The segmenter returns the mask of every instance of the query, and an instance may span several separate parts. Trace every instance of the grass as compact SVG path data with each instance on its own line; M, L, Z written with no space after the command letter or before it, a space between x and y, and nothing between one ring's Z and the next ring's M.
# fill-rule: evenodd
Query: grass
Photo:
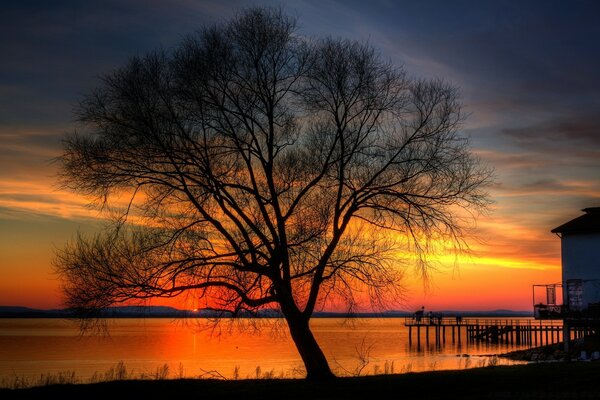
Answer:
M75 371L63 371L55 373L42 374L36 377L14 376L0 379L0 390L5 388L14 389L23 389L40 386L59 385L68 385L117 381L132 380L164 380L170 378L170 369L168 364L164 364L158 367L152 372L134 373L133 371L128 370L124 362L120 361L103 373L96 372L90 377L86 379L76 375ZM184 377L183 365L180 363L177 373L174 377L180 379ZM207 377L215 377L215 375L208 372Z
M51 383L45 386L21 389L0 389L0 399L83 398L117 398L166 399L172 398L265 400L274 399L292 400L297 399L369 399L374 396L385 396L390 398L417 399L586 399L600 398L600 362L556 362L511 366L491 366L473 369L342 378L323 384L312 383L301 379L255 379L239 380L189 379L119 380L89 384Z
M103 372L94 372L91 377L78 376L75 371L63 371L52 373L43 373L37 376L24 376L14 375L0 378L0 389L24 389L38 386L100 383L105 382L131 380L202 379L236 380L243 379L299 379L306 375L302 368L296 368L285 371L265 370L259 365L246 374L242 374L240 367L236 365L230 376L226 376L215 370L209 370L199 369L200 374L190 375L186 374L183 364L179 363L176 369L165 364L157 366L154 370L141 372L128 368L122 360ZM393 375L397 373L401 374L414 372L412 363L406 364L397 369L395 361L385 360L383 364L371 363L370 358L366 356L358 361L354 368L348 369L338 364L334 370L335 374L341 377L355 377L371 375ZM478 359L474 365L470 358L459 358L459 369L478 368L489 366L499 366L497 355ZM428 371L436 371L438 367L435 361L428 366Z

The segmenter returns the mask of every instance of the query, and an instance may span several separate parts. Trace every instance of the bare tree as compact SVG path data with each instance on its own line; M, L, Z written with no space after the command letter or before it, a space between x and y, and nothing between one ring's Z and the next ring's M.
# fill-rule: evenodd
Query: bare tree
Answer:
M467 140L457 132L462 118L456 89L440 81L411 80L368 45L344 40L305 40L295 32L295 21L278 10L259 8L245 11L227 24L208 28L186 38L174 51L159 51L132 59L127 65L104 77L98 88L83 99L76 112L86 131L65 137L61 181L72 190L97 199L98 205L109 212L116 196L126 194L129 200L110 230L93 238L78 238L58 253L55 264L63 279L67 305L85 315L123 301L188 294L209 300L213 307L234 312L276 308L283 314L310 379L327 379L334 376L308 325L314 311L342 300L350 308L368 298L376 308L397 295L400 268L394 265L396 244L408 245L411 250L422 256L433 239L446 238L459 247L463 242L464 217L484 209L488 201L484 188L490 174L469 151Z

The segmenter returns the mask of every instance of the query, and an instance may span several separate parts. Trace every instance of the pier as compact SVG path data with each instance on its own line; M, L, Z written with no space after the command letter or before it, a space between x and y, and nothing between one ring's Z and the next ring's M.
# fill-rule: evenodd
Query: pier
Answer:
M442 344L449 340L460 343L465 339L470 343L481 342L539 346L556 343L564 340L563 320L535 320L513 319L489 319L431 316L417 316L405 318L405 325L408 329L408 338L411 345L415 340L419 346L423 340L427 343L434 342L438 344ZM577 339L591 333L589 328L582 326L569 326L568 332L569 340Z

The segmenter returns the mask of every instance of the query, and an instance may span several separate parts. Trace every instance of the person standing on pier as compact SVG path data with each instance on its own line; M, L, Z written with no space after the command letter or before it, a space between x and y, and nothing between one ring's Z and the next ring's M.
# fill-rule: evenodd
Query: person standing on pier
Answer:
M415 315L415 321L417 322L421 322L421 320L424 314L424 306L422 306L420 310L418 310L414 313Z

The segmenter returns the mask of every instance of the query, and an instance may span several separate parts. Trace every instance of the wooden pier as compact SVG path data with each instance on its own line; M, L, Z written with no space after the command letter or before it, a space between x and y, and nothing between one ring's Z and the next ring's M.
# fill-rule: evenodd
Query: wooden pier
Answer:
M415 339L419 347L423 338L427 344L434 340L436 344L441 344L449 340L453 343L461 343L464 337L469 343L481 342L539 346L563 341L565 333L562 320L537 320L515 319L488 319L430 316L423 316L419 317L406 317L405 324L408 328L410 345ZM591 333L587 327L569 326L569 340L577 339Z

